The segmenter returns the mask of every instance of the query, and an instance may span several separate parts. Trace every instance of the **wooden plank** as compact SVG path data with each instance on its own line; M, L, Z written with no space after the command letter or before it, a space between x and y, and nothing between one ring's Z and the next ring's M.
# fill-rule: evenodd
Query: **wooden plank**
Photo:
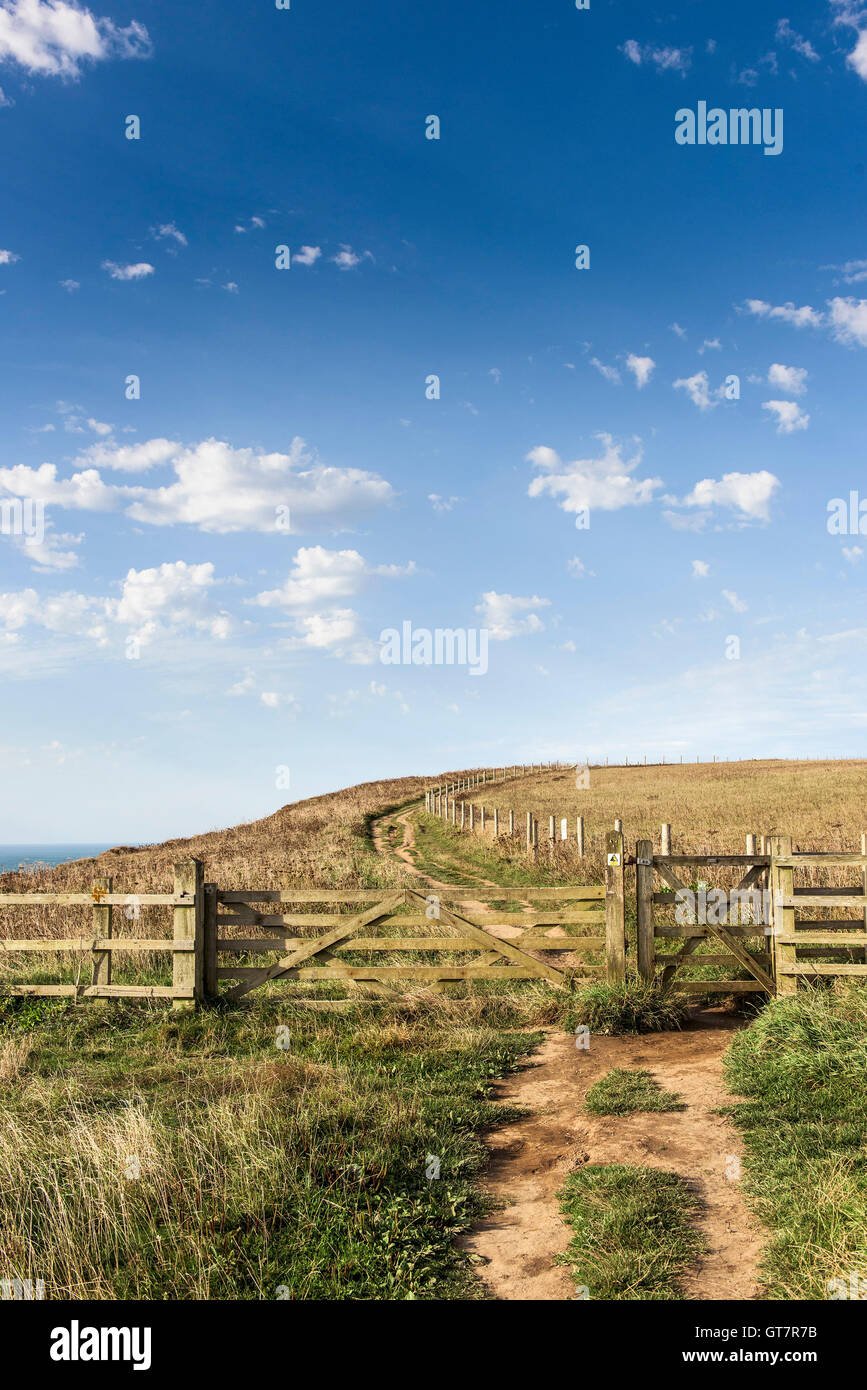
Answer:
M711 866L715 865L730 866L749 866L753 864L758 864L764 867L770 863L769 857L762 855L757 856L749 854L739 855L713 855L682 854L678 855L654 855L654 865L658 870L663 866L694 865Z
M773 928L774 973L776 978L776 991L778 995L791 995L797 993L797 978L790 976L784 967L796 964L796 948L779 940L779 936L786 937L794 935L795 912L792 906L786 903L786 897L791 897L793 890L793 868L779 865L778 860L791 858L792 844L790 836L772 836L771 841L772 864L771 873Z
M783 887L782 905L783 909L811 907L822 907L828 909L838 907L846 907L865 908L865 898L862 892L854 893L850 890L839 890L834 894L820 894L816 889L799 891ZM780 869L781 876L793 874L791 869Z
M299 966L283 972L286 979L313 982L340 980L390 982L404 980L463 980L480 979L513 981L539 978L537 972L518 966L467 965L395 966L352 966L336 964L323 966ZM241 978L244 991L258 982L253 979L261 972L252 967L218 967L219 978Z
M202 931L203 949L202 993L204 998L213 999L217 994L217 944L218 936L217 921L218 907L217 898L218 888L216 883L208 883L203 885L204 907Z
M25 894L11 893L0 893L0 907L33 905L64 906L89 906L97 902L103 905L120 906L128 905L132 895L140 906L180 906L184 900L175 894L150 894L106 893L95 897L94 892L40 893Z
M864 854L808 853L781 857L777 862L780 867L800 868L809 866L830 867L855 865L862 868L867 864L867 858Z
M177 996L175 985L111 985L109 986L90 986L81 990L80 994L85 997L114 998L163 998L174 999L180 997L193 1002L194 996L192 989L184 996Z
M815 974L826 975L867 975L867 964L863 963L821 962L777 961L777 974L788 977L806 976Z
M478 950L480 945L472 938L421 938L397 937L393 938L352 938L335 946L334 950L341 952L346 950L383 952L420 951L457 951ZM300 947L310 938L273 938L246 938L242 939L218 938L218 951L222 954L239 954L278 951ZM605 946L605 938L596 936L532 937L523 934L510 940L526 949L573 951L579 948L598 950Z
M175 907L173 913L173 936L176 941L191 941L198 947L191 955L187 947L173 953L173 1008L182 1011L190 1009L201 994L201 959L203 908L203 866L200 860L192 858L174 864L174 884L176 897L184 904Z
M610 984L625 981L626 965L625 912L625 868L622 830L606 831L606 976Z
M251 989L296 968L299 964L322 951L387 915L403 900L403 892L394 892L364 912L333 928L323 936L310 941L273 965L256 970L256 976L230 991L227 997L234 999L242 997Z
M112 963L111 948L100 949L94 944L92 955L92 971L91 982L93 986L112 984ZM93 932L95 938L110 939L113 934L112 927L113 909L111 905L98 904L94 903L92 911ZM112 878L99 878L94 883L94 895L111 894L113 886Z
M834 946L846 945L850 943L854 945L867 945L867 935L862 924L860 931L854 931L834 932L823 929L814 931L808 930L796 930L794 934L788 935L782 934L776 937L778 943L788 945L817 945L826 944Z
M701 935L695 935L688 938L679 952L671 959L667 959L660 977L660 984L662 988L666 988L675 975L678 969L685 959L696 951L698 946L707 938L703 930Z
M440 905L441 914L455 929L475 938L478 943L488 948L497 950L500 954L516 963L530 968L534 974L543 976L559 988L565 987L566 979L563 972L529 955L510 941L494 937L471 921L455 911ZM407 889L408 893L418 898L423 896L414 889Z
M488 901L519 899L529 901L603 899L605 892L604 887L599 885L554 885L547 887L477 887L473 885L447 885L437 890L441 898L451 901L471 900ZM267 890L218 891L219 904L244 904L255 901L270 902L328 902L333 903L374 901L390 890L381 888L370 890ZM81 895L83 901L92 902L91 896Z
M540 926L588 924L601 926L604 914L604 904L601 900L592 910L571 912L567 911L530 909L516 912L498 911L468 913L475 924L485 927L502 926L536 927ZM256 921L233 915L218 914L217 927L234 926L257 926L273 930L303 926L327 927L349 920L352 913L313 915L258 914ZM386 927L420 927L429 925L430 919L422 914L391 914L379 924Z
M766 992L764 986L756 979L723 981L713 980L702 981L680 980L676 979L671 986L672 990L693 993L731 993Z
M637 949L637 964L640 978L651 983L655 974L655 949L653 911L653 845L651 840L645 839L637 841L636 852Z
M3 983L0 987L0 995L24 996L29 995L52 997L68 997L75 998L78 992L76 985L48 985L26 984L9 984Z
M665 939L689 937L695 935L698 930L703 938L706 929L698 924L679 924L655 923L655 937ZM752 938L762 937L768 935L768 928L758 924L729 924L727 929L731 934L739 937Z
M773 978L762 968L757 959L744 949L734 937L722 925L706 923L708 933L713 935L727 947L730 953L742 967L748 970L764 987L772 997L776 994L776 986Z
M24 952L56 953L67 951L84 952L88 951L95 952L102 950L140 952L155 950L182 950L195 951L195 942L180 943L172 939L129 938L119 937L87 937L83 938L0 938L0 954Z

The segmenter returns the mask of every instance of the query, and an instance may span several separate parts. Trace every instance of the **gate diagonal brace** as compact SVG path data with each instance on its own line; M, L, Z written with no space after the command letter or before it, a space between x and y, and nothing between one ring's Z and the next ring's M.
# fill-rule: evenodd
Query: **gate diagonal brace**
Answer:
M405 898L402 890L391 895L363 913L350 918L321 937L306 943L273 965L262 969L254 976L231 989L225 997L229 999L238 999L253 989L286 973L305 961L311 959L335 944L357 933L361 928L368 926L391 913Z
M540 961L506 940L495 937L457 912L447 908L440 904L440 916L445 918L451 926L462 931L464 935L474 937L480 944L515 963L528 967L532 975L545 977L558 988L567 988L567 977L563 972ZM406 891L419 899L426 900L425 896L412 888Z

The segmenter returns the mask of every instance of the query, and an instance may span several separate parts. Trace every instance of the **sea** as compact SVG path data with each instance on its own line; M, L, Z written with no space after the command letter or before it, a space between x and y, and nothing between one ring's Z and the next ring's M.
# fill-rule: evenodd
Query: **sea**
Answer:
M54 844L0 844L0 872L14 871L22 868L26 870L38 866L54 866L73 860L95 856L110 848L111 844L69 843L56 843Z

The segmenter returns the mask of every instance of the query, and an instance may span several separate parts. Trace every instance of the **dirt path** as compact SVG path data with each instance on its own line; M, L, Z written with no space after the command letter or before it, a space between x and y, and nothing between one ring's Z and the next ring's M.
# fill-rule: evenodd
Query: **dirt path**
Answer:
M612 1038L593 1035L589 1050L576 1049L574 1037L551 1029L525 1069L497 1085L496 1098L530 1111L526 1118L489 1134L487 1141L491 1156L484 1187L500 1208L463 1238L463 1248L478 1258L477 1271L494 1298L508 1300L574 1300L576 1286L565 1268L554 1263L556 1255L567 1250L571 1230L562 1220L556 1195L569 1171L584 1164L616 1163L660 1168L681 1174L702 1203L698 1223L708 1249L683 1281L683 1296L690 1301L757 1299L757 1263L767 1234L746 1210L737 1181L726 1176L741 1153L739 1133L728 1119L714 1112L729 1100L723 1081L722 1059L739 1020L716 1008L698 1014L683 1032ZM682 1112L606 1117L585 1114L583 1104L587 1088L614 1067L649 1070L662 1087L676 1092L688 1107ZM450 886L420 871L414 862L415 834L411 810L388 818L404 827L402 844L389 846L380 822L374 823L373 836L378 853L398 858L425 888L435 891ZM507 936L520 929L501 927L491 934ZM465 902L467 910L484 910L486 904ZM499 886L480 878L478 886Z
M574 1299L575 1287L567 1272L553 1263L555 1255L566 1250L571 1232L561 1219L556 1194L568 1172L586 1163L618 1163L659 1168L680 1173L703 1204L698 1223L709 1249L682 1283L688 1300L728 1300L757 1298L756 1266L766 1234L747 1212L737 1182L726 1177L732 1158L741 1154L739 1135L729 1120L712 1112L727 1102L721 1063L735 1023L713 1009L700 1016L685 1032L618 1038L592 1037L589 1051L576 1049L574 1038L552 1031L526 1070L498 1085L497 1098L533 1110L526 1119L495 1132L487 1139L492 1156L485 1186L491 1196L507 1205L478 1226L464 1241L464 1249L482 1258L477 1270L494 1297L507 1300ZM684 1112L607 1117L584 1114L582 1102L589 1086L613 1067L648 1070L662 1086L677 1092L688 1107Z

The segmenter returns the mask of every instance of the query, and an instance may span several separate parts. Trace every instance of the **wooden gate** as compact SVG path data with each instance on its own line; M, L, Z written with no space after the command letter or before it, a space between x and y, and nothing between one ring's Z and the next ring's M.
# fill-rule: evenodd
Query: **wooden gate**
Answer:
M439 989L452 981L543 979L562 989L577 977L622 978L625 959L623 912L623 848L605 886L594 885L481 889L463 886L434 890L223 890L207 885L205 915L205 994L215 997L221 981L234 981L225 996L234 1000L271 981L338 982L352 990L363 984L379 990L413 980ZM278 958L264 965L217 962L227 956L244 957L269 953ZM553 963L552 954L570 953L565 966ZM252 927L257 934L228 934Z
M815 981L826 976L867 976L867 852L862 835L862 854L793 853L791 837L772 838L771 880L774 915L773 945L777 992L784 996L797 992L799 981ZM797 870L833 869L847 866L857 874L858 883L847 886L795 884ZM814 920L798 917L798 910L856 910L856 917Z
M770 856L752 854L741 855L655 854L651 840L640 840L636 850L636 883L639 975L644 979L690 993L733 993L758 992L775 993L772 957L766 945L763 950L747 949L746 941L770 934L767 911ZM719 912L697 912L696 889L679 877L684 867L730 868L744 871L737 884L726 890L728 906L724 921L718 921ZM691 966L740 966L749 978L687 979L677 975L688 960ZM655 921L654 906L681 907L681 921L661 923ZM656 940L683 941L679 950L657 957ZM718 941L725 954L694 954L707 939ZM654 873L666 883L666 889L654 892ZM733 921L730 903L734 902L739 920Z

